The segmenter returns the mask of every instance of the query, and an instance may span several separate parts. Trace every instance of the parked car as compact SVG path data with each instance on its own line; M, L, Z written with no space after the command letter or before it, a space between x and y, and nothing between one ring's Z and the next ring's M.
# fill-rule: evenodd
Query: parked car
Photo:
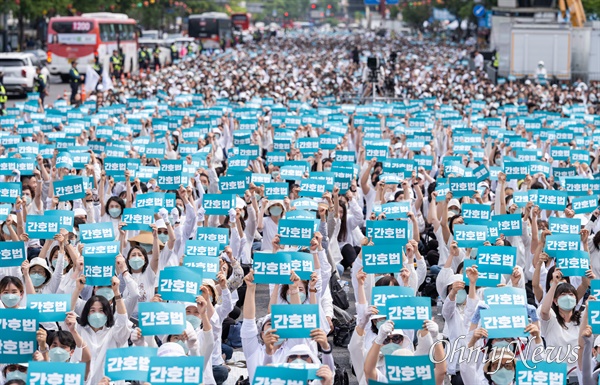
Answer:
M32 92L34 87L34 80L36 76L36 67L39 67L41 63L35 55L31 53L18 53L0 53L0 72L4 72L4 77L3 84L7 93L11 93L15 94L24 95L29 92Z

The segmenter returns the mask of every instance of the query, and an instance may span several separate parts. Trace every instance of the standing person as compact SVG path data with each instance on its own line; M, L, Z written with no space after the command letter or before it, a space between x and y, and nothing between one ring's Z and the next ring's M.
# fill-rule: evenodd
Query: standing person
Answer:
M71 94L70 101L71 104L75 104L76 100L76 95L78 94L79 88L83 80L83 76L79 74L79 73L76 67L77 62L76 60L72 62L72 67L69 73L70 79Z
M139 66L140 70L146 70L148 69L149 57L147 50L146 50L145 46L141 46L140 51L138 56Z
M170 47L171 63L172 64L174 64L175 60L179 60L179 56L176 44L173 42Z
M42 106L43 108L44 103L44 99L48 91L47 90L47 81L45 75L41 73L41 68L37 66L36 71L36 78L34 79L35 85L35 91L39 93L39 97L41 101Z
M113 54L110 58L110 71L111 75L115 80L120 79L122 68L122 61L120 56L117 50L113 50Z
M101 77L102 76L103 68L103 67L99 60L98 56L95 56L94 61L94 63L92 67L95 72Z
M475 68L478 70L483 70L484 66L484 58L482 54L478 51L476 50L474 53L474 60L473 58Z
M3 84L4 74L3 72L0 72L0 116L4 115L6 114L5 109L5 105L7 101L7 97L6 90Z
M160 56L160 49L158 45L159 44L156 44L152 52L153 61L153 65L156 72L157 71L161 69Z

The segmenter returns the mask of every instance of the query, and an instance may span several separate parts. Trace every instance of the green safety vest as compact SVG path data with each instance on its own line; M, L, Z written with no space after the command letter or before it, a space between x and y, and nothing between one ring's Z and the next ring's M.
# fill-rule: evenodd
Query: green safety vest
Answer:
M178 52L177 51L177 49L175 45L172 45L171 47L171 51L174 53Z
M111 63L113 64L113 68L116 70L120 70L121 66L121 60L119 57L111 56Z
M7 98L6 91L3 85L0 85L0 103L5 103L7 102Z
M493 66L497 68L499 67L499 54L500 53L496 52L495 57L493 62Z

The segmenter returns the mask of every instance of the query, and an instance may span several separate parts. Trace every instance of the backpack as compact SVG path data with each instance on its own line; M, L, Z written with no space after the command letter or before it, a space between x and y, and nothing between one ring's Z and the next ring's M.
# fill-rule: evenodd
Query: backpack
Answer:
M338 364L335 364L335 371L333 381L333 385L349 385L349 378L348 374L345 369L341 368Z
M244 378L243 376L240 376L236 382L235 385L250 385L249 377Z
M336 346L347 348L353 333L356 326L356 320L346 312L339 308L334 305L334 318L331 320L334 326L333 335L333 344Z
M432 300L432 304L436 304L437 297L439 295L437 291L436 282L437 275L431 274L427 274L425 279L423 283L419 288L422 297L428 297Z
M333 304L338 307L344 310L348 309L349 305L348 298L346 293L336 278L334 273L330 279L330 290Z
M242 347L241 332L242 324L243 323L239 321L234 324L230 326L229 333L227 339L227 344L233 348L238 348Z

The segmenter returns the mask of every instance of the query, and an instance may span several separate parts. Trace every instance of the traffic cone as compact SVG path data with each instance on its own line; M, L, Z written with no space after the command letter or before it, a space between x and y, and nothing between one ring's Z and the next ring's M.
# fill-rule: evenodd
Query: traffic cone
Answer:
M63 95L63 99L66 100L68 100L68 94L66 89L64 89Z
M81 102L84 102L86 98L85 86L83 83L81 86Z

